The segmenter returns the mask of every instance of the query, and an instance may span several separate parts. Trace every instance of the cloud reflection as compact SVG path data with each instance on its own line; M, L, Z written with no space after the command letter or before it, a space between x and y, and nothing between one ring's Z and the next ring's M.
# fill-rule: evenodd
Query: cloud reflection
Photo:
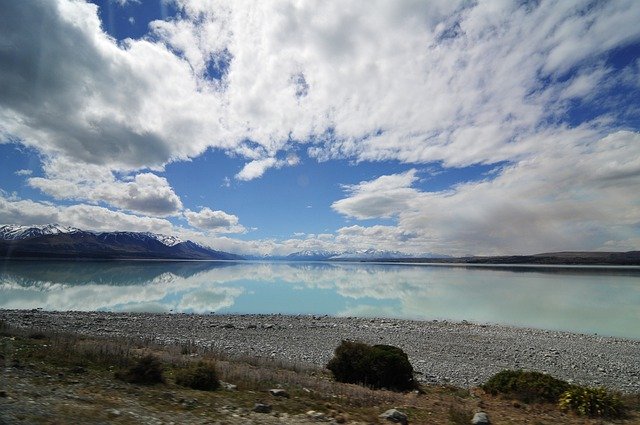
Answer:
M317 313L347 316L381 316L402 318L463 320L585 332L640 338L636 325L640 320L640 271L614 272L610 270L556 269L466 268L399 265L325 263L297 263L133 262L45 262L33 263L14 262L3 264L0 270L0 308L17 309L140 311L263 313Z

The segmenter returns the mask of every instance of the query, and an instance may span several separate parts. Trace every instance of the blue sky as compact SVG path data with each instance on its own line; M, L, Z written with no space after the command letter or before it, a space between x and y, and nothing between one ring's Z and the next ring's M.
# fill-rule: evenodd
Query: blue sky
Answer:
M86 229L148 231L172 234L228 251L255 254L283 254L306 249L352 250L370 248L453 255L521 254L565 250L640 250L640 27L640 5L635 1L603 2L416 2L262 2L258 5L224 1L57 1L5 2L0 13L0 222L22 224L58 223Z

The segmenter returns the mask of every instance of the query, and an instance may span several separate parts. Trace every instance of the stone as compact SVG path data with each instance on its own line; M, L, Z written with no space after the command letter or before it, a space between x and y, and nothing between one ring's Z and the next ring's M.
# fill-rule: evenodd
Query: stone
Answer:
M234 391L237 390L237 385L229 383L222 381L220 381L220 383L221 387L225 389L230 391Z
M486 413L484 412L478 412L476 413L475 413L471 422L471 424L476 425L488 425L491 423Z
M271 413L272 409L272 406L270 405L260 403L256 403L253 408L253 412L260 413Z
M272 396L278 397L282 397L289 398L289 395L286 390L282 389L270 389L269 392Z
M315 421L326 421L327 419L324 413L315 411L313 410L309 410L311 411L306 412L306 414L309 418L314 420Z
M387 420L394 423L399 423L403 425L408 425L408 419L406 414L396 409L390 409L378 416Z

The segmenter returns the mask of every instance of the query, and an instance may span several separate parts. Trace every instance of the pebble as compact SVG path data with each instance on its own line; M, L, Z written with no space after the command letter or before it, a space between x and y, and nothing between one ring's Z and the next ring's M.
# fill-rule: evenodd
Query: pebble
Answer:
M96 337L151 338L159 344L179 344L192 343L196 346L222 352L226 355L259 357L295 366L324 367L333 355L333 351L343 339L390 344L400 347L407 353L414 368L423 373L425 382L436 384L448 383L462 387L477 386L499 371L507 368L543 371L562 379L572 379L578 384L604 386L627 393L637 391L640 377L640 340L636 340L493 325L464 324L445 321L415 321L395 319L347 318L325 316L247 315L218 315L86 312L60 312L12 310L0 310L0 319L12 326L27 328L49 329L62 333L78 333ZM274 325L266 330L264 325Z

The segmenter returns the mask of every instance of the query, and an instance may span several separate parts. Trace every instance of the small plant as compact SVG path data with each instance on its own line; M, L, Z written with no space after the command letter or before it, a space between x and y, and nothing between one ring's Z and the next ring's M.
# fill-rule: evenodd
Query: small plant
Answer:
M125 371L116 373L116 377L130 383L146 384L148 385L162 383L164 382L163 369L161 362L157 358L152 355L146 355L138 360L132 367Z
M564 410L572 410L578 414L583 416L602 417L620 417L623 412L623 404L619 395L611 392L604 388L594 388L580 387L576 386L569 389L561 395L558 403L560 408Z
M213 391L219 388L220 385L215 366L213 362L199 362L198 364L179 369L175 373L176 384L198 390L207 391Z
M449 407L448 414L448 425L465 425L469 424L471 419L474 415L469 411L453 405Z
M377 345L371 346L364 343L347 341L343 341L335 350L334 356L327 365L337 381L342 382L359 384L376 388L385 388L398 391L408 390L417 387L413 378L413 369L405 352L397 347L386 345Z
M557 403L561 394L569 389L570 385L564 381L553 377L549 375L538 372L518 370L504 370L494 375L481 387L486 391L494 395L501 394L513 397L518 400L528 403L535 402L546 402Z

